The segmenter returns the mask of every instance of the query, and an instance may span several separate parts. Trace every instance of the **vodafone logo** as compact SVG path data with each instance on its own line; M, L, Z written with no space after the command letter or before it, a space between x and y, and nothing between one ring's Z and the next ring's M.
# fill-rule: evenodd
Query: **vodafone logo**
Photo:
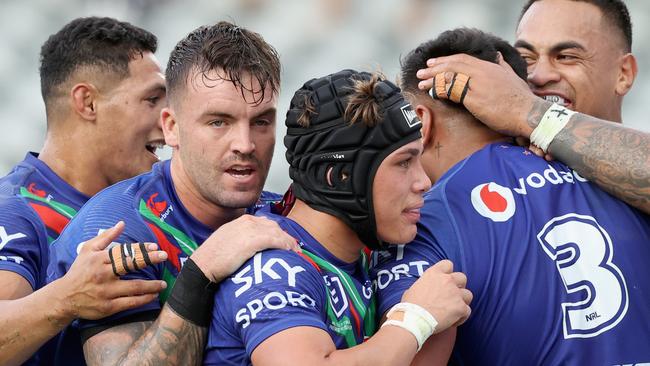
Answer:
M471 193L471 199L473 206L479 214L496 222L504 222L510 219L515 214L515 203L512 191L508 188L504 187L492 182L476 186Z

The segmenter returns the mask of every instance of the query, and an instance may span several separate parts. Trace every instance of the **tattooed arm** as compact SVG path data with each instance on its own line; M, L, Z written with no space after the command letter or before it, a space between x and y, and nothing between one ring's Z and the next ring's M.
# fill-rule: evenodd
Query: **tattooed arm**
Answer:
M602 120L583 114L575 114L564 129L562 129L549 146L549 151L554 157L570 166L582 176L599 185L604 189L629 204L645 212L650 214L650 134L624 127L620 124ZM534 108L540 109L545 107L537 107L538 102Z
M88 339L84 345L84 353L88 365L201 365L203 351L207 333L207 328L197 326L175 314L169 306L165 306L155 322L138 322L119 325L106 330Z
M201 364L207 335L207 327L200 327L178 315L166 304L155 322L142 321L114 326L91 337L83 344L86 361L89 365L187 365ZM222 281L257 252L268 248L300 250L296 240L279 227L277 223L266 218L244 215L222 226L200 245L190 258L195 262L208 279L215 283ZM248 235L240 235L243 231Z
M549 147L549 151L554 157L575 169L578 173L629 204L650 214L650 134L624 127L619 124L576 113L567 125L555 138ZM494 130L508 135L528 138L542 116L551 104L535 96L529 89L527 84L514 73L508 64L502 60L497 64L477 59L464 54L437 58L427 62L428 69L418 70L417 77L422 80L418 85L421 90L429 90L433 84L432 78L439 72L460 72L470 76L469 89L463 105L478 119Z

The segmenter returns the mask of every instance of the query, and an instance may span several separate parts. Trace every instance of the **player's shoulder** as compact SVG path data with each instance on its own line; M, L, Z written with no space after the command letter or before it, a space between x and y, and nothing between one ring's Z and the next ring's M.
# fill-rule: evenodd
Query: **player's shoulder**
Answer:
M268 249L257 253L243 264L233 275L222 284L222 288L231 293L237 298L243 295L253 295L270 291L313 290L315 283L321 279L318 269L303 255L288 250Z
M0 225L5 227L18 226L24 228L35 228L43 225L38 216L23 197L11 194L0 194Z
M78 215L82 217L92 212L112 212L121 215L132 213L137 210L139 201L143 199L147 191L159 184L162 178L156 171L151 171L140 175L117 183L104 189L91 198L84 206Z
M11 171L6 175L0 178L0 195L20 195L20 188L25 185L25 184L34 173L36 173L36 168L22 162L17 165L13 167Z

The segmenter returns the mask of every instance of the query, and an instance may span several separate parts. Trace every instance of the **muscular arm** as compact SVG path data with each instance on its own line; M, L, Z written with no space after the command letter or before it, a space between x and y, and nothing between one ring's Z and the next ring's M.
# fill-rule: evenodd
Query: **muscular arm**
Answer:
M371 365L375 366L386 365L408 365L416 354L417 344L415 338L407 331L401 328L391 326L382 328L368 341L349 349L337 350L329 335L321 329L310 327L299 327L291 328L271 336L263 342L253 351L251 359L254 366L275 366L310 365L314 366L329 365Z
M549 147L549 151L554 157L570 166L580 174L631 205L650 214L650 134L625 127L621 125L582 114L576 114L571 119L567 126L557 135ZM460 72L470 76L470 89L464 101L464 106L478 119L493 129L505 134L529 138L531 132L550 104L534 95L523 80L519 79L509 66L502 60L497 64L476 59L467 55L454 55L427 61L428 68L419 70L417 76L422 80L419 85L420 90L429 90L433 84L432 77L441 72Z
M116 326L97 334L86 341L84 345L84 353L88 365L199 365L202 361L202 356L206 338L207 328L197 326L175 314L169 307L165 306L155 322L137 322Z
M83 346L86 360L89 365L196 365L202 363L207 334L207 327L200 327L176 314L169 305L165 305L155 322L138 322L116 326L101 332L88 339ZM296 241L284 231L274 222L265 218L246 215L223 225L204 241L190 258L196 262L207 278L217 284L241 266L243 262L259 251L270 248L299 250ZM248 235L240 235L243 231Z
M624 127L620 124L606 121L582 114L575 114L567 125L555 138L549 147L549 151L554 157L568 165L584 177L597 184L610 193L645 212L650 214L650 134ZM534 126L549 106L548 102L539 100L534 103L528 118L529 125Z

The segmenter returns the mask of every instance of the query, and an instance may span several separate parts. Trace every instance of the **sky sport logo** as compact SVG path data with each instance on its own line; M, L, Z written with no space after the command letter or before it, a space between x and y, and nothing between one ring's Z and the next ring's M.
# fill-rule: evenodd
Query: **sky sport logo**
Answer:
M418 118L414 110L412 109L410 104L406 104L400 108L405 119L409 127L410 128L411 128L417 125L421 124L421 122Z
M479 214L496 222L504 222L508 220L514 215L516 207L512 191L508 188L502 186L492 182L476 186L471 193L471 201L474 207Z

